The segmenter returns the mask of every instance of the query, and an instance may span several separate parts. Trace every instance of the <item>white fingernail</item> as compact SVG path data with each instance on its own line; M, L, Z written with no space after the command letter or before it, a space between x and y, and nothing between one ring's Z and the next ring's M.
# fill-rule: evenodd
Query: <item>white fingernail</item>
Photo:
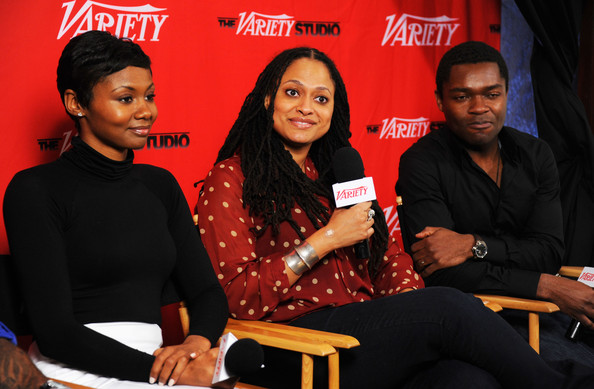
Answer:
M173 386L175 383L174 379L170 379L168 383L168 386Z
M150 377L149 382L150 384L154 384L156 381L156 379L152 377Z

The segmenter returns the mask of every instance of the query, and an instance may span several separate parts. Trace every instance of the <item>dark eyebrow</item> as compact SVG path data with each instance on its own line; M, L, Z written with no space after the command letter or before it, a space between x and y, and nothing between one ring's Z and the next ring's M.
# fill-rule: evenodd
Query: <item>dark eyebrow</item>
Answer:
M119 89L123 88L128 90L133 91L136 89L132 87L127 85L121 85L123 86L119 86L113 89L112 92L116 91ZM145 89L148 90L149 90L155 86L154 83L152 83Z
M298 80L291 79L284 82L283 85L291 82L294 83L299 84L297 85L303 86L303 83ZM331 93L329 89L330 88L328 88L324 86L319 86L315 88L318 90L325 90Z
M473 90L473 88L467 88L459 87L457 88L453 88L449 89L450 92L454 92L467 93ZM494 85L487 86L483 88L481 88L482 91L486 91L500 88L504 88L504 85L500 84L492 84Z

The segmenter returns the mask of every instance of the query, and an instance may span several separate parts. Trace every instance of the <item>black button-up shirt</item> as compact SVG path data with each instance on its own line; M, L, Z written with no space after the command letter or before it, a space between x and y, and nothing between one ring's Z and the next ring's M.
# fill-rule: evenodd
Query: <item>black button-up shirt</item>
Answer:
M464 234L478 234L488 244L488 255L482 260L470 259L460 265L436 271L424 281L429 285L452 286L467 292L501 294L534 298L541 273L555 274L562 264L563 250L562 216L559 195L559 179L554 157L548 145L543 141L509 127L504 127L499 134L503 167L500 188L471 158L454 134L447 128L432 131L409 148L401 157L396 192L403 197L404 209L399 216L403 235L407 234L410 244L415 241L414 235L427 226L442 227Z

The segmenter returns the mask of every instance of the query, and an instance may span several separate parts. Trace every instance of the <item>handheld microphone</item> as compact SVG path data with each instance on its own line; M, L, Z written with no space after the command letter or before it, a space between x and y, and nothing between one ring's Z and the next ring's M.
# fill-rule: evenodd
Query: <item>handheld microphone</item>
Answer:
M587 285L594 288L594 268L585 266L582 270L579 277L578 277L577 281ZM576 319L572 319L572 320L566 332L565 337L573 341L578 341L578 333L581 327L581 323Z
M213 384L217 384L232 378L250 374L255 372L263 366L264 354L262 347L257 341L248 338L238 339L231 333L227 333L221 337L221 341L219 347L219 352L215 367L215 371L212 382Z
M244 376L255 372L262 367L264 359L264 353L260 344L253 339L247 338L243 338L232 344L227 352L225 356L225 366L230 375L235 376Z
M334 173L337 183L333 185L334 196L337 207L346 207L363 202L377 199L376 198L372 177L365 177L363 162L358 151L351 147L343 147L335 152L332 163ZM370 257L369 243L367 239L354 245L357 258L361 259Z

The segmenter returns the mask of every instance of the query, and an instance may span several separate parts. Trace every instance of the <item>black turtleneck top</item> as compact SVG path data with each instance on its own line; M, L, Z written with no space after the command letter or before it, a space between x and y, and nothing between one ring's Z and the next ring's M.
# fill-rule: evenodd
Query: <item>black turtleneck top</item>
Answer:
M54 162L18 172L8 186L4 200L4 218L12 257L16 267L33 333L41 352L49 357L78 369L115 378L146 382L154 359L152 355L135 350L85 327L83 323L130 321L160 324L161 297L166 283L171 279L179 294L187 301L191 315L191 334L206 336L214 346L226 323L228 312L227 302L194 226L187 202L175 178L166 170L149 165L133 164L133 151L129 151L127 161L114 161L106 158L76 137L71 149Z

